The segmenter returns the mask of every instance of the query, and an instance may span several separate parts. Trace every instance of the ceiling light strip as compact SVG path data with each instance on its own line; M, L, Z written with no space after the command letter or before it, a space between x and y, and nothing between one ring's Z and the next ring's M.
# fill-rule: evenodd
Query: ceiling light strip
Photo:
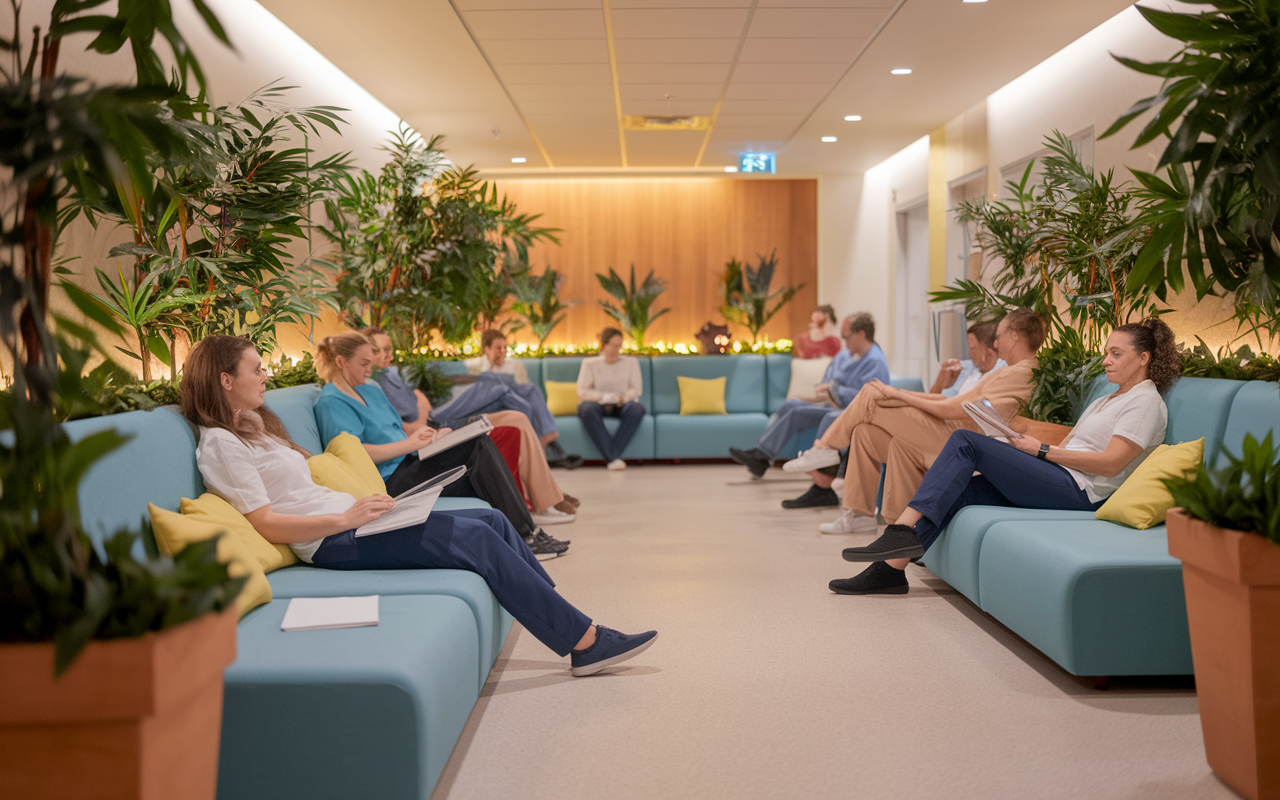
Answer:
M751 26L752 20L758 4L758 0L752 0L729 71L713 112L711 116L711 120L695 161L694 168L699 168L707 148L722 106L729 88Z
M519 118L529 133L542 156L548 168L554 168L554 163L531 125L492 62L487 53L453 0L448 0L458 19L465 29L501 87Z
M906 0L899 0L896 4L871 34L862 47L855 55L840 77L833 83L826 93L811 110L787 138L786 142L789 143L827 100L871 46L879 35L887 26L905 4Z
M620 145L621 159L623 168L628 168L628 161L618 73L617 61L613 36L609 0L602 0L602 6L611 72Z

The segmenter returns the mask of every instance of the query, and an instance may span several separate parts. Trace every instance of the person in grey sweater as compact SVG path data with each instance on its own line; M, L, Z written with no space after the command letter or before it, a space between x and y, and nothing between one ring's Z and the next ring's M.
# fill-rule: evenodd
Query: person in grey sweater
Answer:
M615 328L605 328L600 335L600 355L583 359L577 381L577 394L580 400L577 411L588 436L602 454L610 470L626 469L626 463L621 456L642 422L646 409L638 400L642 392L642 379L637 358L621 355L623 333ZM603 422L605 416L617 417L621 421L618 427L611 435Z

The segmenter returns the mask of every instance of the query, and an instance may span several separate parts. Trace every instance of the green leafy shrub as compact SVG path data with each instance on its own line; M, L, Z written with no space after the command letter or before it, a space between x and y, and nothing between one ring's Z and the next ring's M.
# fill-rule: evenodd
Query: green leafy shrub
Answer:
M270 388L285 388L294 386L318 383L322 382L317 373L311 353L305 353L301 359L295 362L286 357L273 366L271 379L268 384Z
M1224 347L1214 354L1203 341L1197 337L1198 346L1181 351L1183 376L1240 380L1280 381L1280 362L1266 354L1254 355L1250 347L1245 345L1234 351Z
M1084 345L1075 329L1067 328L1060 332L1058 340L1042 347L1037 355L1038 365L1032 372L1035 388L1023 412L1030 419L1072 426L1084 410L1084 403L1093 380L1103 373L1102 356Z
M600 299L599 304L609 316L618 322L623 331L630 336L638 349L642 350L645 346L645 333L656 319L669 312L671 308L663 308L653 313L652 306L660 294L667 290L666 281L656 277L652 268L640 286L636 284L634 263L630 270L629 284L610 266L608 276L597 273L596 277L604 290L617 301L617 305Z
M721 311L727 321L746 327L751 334L753 343L758 342L760 330L807 284L783 287L775 292L769 291L778 263L775 250L767 257L759 255L759 264L754 268L735 259L728 261L722 283L722 302Z
M452 396L453 384L440 367L434 364L428 358L419 358L402 362L399 366L401 376L406 385L421 391L434 406L447 402Z
M1229 466L1216 470L1208 469L1202 464L1191 479L1168 479L1164 481L1172 494L1176 506L1180 506L1193 516L1218 527L1259 534L1280 545L1280 451L1273 442L1272 434L1268 433L1261 443L1250 434L1246 434L1240 458L1224 450Z

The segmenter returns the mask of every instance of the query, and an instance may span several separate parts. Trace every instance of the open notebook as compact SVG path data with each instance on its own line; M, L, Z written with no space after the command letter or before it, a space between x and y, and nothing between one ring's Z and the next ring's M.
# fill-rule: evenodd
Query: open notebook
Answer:
M426 521L432 509L446 486L463 477L467 470L465 466L460 466L436 476L396 496L394 507L380 517L356 529L355 536L359 537L376 534L408 527Z
M480 418L437 439L419 450L418 454L419 460L425 460L436 454L487 433L493 429L492 423L485 416Z
M979 403L969 402L964 403L963 408L979 426L987 436L995 438L1018 438L1022 435L1014 431L996 411L988 400L984 399Z

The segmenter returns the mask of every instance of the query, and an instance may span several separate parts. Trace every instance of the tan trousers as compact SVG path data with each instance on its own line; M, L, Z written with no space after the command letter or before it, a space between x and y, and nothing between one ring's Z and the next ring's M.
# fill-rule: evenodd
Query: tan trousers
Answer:
M543 511L564 501L564 494L555 482L545 456L544 447L525 414L517 411L506 410L485 414L494 426L513 426L520 430L520 454L518 464L518 472L530 506L535 511Z
M925 474L953 432L960 429L976 430L976 426L966 420L943 420L897 401L888 400L876 386L868 386L860 392L822 438L823 444L834 449L850 448L842 501L845 508L865 516L874 516L881 465L886 465L886 479L881 511L886 520L893 522L902 514L921 483Z

